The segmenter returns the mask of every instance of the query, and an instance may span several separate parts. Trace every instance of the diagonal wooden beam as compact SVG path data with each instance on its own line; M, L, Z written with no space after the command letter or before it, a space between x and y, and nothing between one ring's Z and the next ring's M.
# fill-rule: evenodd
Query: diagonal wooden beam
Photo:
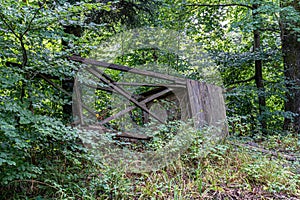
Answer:
M110 121L115 119L131 111L137 107L135 106L131 106L127 108L126 109L121 111L116 114L105 119L100 122L99 121L99 125L103 125L109 122ZM167 93L172 91L172 89L166 89L149 97L145 99L138 103L140 103L145 104L155 99L160 97L161 96L162 96Z
M151 116L160 122L164 124L164 122L157 117L154 113L151 113L147 107L139 102L135 99L126 91L120 87L116 85L115 85L113 80L109 78L110 77L103 72L95 67L91 67L90 69L89 67L85 69L93 74L103 82L107 84L114 90L118 93L123 96L146 112Z
M117 85L128 86L140 86L155 87L160 87L175 88L186 88L186 85L174 84L159 84L143 83L138 83L130 82L132 83L126 82L113 82Z
M184 78L174 76L150 71L137 69L135 68L131 68L127 66L114 64L101 61L99 61L92 59L85 58L78 56L74 56L76 55L69 57L69 59L75 61L90 65L97 66L99 66L115 70L126 72L128 72L141 75L148 76L152 77L166 80L171 81L178 84L185 85L186 85L186 82Z

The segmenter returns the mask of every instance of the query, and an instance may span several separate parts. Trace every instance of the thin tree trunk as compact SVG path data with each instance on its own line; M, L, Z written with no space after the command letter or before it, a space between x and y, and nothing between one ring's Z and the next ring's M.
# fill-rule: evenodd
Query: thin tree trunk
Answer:
M266 119L263 116L265 107L266 107L265 91L263 79L262 64L262 60L258 59L260 60L255 60L255 81L258 92L258 100L259 108L260 120L259 120L261 124L263 134L264 133L266 133L267 127ZM253 50L254 52L259 51L260 45L260 33L258 29L255 29L253 33L254 35L254 41ZM253 19L255 20L257 17L257 13L254 11L260 7L256 4L254 4L253 7Z
M286 130L293 129L299 133L300 129L300 92L299 88L300 84L300 47L299 36L298 38L299 33L293 31L291 27L299 27L300 24L292 24L292 22L285 19L282 13L280 26L281 30L281 35L283 58L284 66L285 72L284 72L286 80L286 86L288 91L286 93L285 111L292 112L298 115L291 119L286 117L284 121L284 129ZM298 1L282 1L281 4L282 7L290 6L294 7L296 11L300 12L300 6Z
M72 98L71 96L67 96L63 98L66 98L68 103L64 104L63 107L63 116L67 123L70 123L72 120ZM62 81L62 89L72 94L73 93L74 79L75 81L74 77L67 77L63 80ZM82 33L82 29L81 27L77 25L78 26L65 26L64 29L65 33L72 34L77 37L80 37ZM68 48L68 42L63 40L62 39L62 45L64 46L64 50Z

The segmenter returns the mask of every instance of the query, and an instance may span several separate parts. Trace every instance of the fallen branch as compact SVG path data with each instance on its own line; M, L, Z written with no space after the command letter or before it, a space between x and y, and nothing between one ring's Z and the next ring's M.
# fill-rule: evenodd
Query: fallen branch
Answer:
M241 143L238 143L230 142L230 144L241 147L245 147L254 151L258 151L267 154L269 154L275 157L280 158L280 157L285 159L289 161L296 161L299 160L295 157L290 155L288 155L278 152L265 149L259 146L257 143L249 142L245 144Z

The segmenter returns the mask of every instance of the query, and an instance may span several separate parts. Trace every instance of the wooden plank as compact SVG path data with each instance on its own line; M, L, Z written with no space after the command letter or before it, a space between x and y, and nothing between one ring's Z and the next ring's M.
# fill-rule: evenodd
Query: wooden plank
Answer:
M186 88L186 85L176 84L156 84L140 83L136 83L120 82L113 82L117 85L132 86L141 86L156 87L160 87L175 88Z
M225 101L223 95L223 89L220 87L215 86L210 84L205 84L207 89L208 93L206 96L206 101L204 102L207 102L206 109L208 114L207 118L208 124L217 127L221 127L222 125L223 131L223 132L227 134L228 132L228 128L225 122L226 120L226 112Z
M75 78L74 84L74 88L76 96L75 99L76 97L76 107L78 114L80 125L84 125L82 106L81 95L81 93L78 87L78 78Z
M95 89L103 90L108 92L112 92L112 89L109 87L102 86L104 87L99 86L91 85L93 84L81 83L84 85L90 88Z
M228 131L226 123L226 113L225 102L223 96L223 92L222 88L217 86L205 83L192 80L187 80L187 87L189 96L190 106L191 111L194 122L196 128L200 128L206 125L211 126L222 129L222 132L217 133L220 135L224 133L227 134Z
M162 79L172 81L175 83L181 84L185 85L186 82L184 78L177 77L169 75L158 73L150 71L137 69L135 68L131 68L127 66L114 64L101 61L98 61L93 59L85 58L78 56L72 56L68 59L75 61L90 65L97 66L99 66L115 70L123 71L124 72L128 72L141 75L153 77Z
M143 105L136 100L128 93L120 87L114 84L113 85L113 80L107 80L110 78L106 75L100 70L94 67L90 68L87 68L85 69L94 75L98 78L103 82L107 84L114 90L118 93L126 98L137 106L139 107L157 120L161 123L165 123L158 118L154 113L151 113L145 105Z
M130 132L120 132L122 133L117 133L115 137L122 138L126 138L140 140L149 140L153 138L148 136L132 133Z
M188 91L189 101L191 112L194 122L194 126L198 128L199 128L205 125L206 121L205 115L204 112L204 106L201 97L201 83L198 82L198 81L187 79L187 87Z

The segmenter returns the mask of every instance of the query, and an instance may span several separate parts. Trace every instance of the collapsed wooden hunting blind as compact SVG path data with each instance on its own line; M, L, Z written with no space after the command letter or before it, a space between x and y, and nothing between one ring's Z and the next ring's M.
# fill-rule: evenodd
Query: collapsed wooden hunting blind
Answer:
M141 126L154 122L163 124L173 120L178 120L187 121L189 118L193 120L194 127L200 129L205 126L213 126L220 129L215 133L217 137L224 137L227 133L227 127L225 123L226 113L222 87L217 86L206 83L165 74L114 64L104 62L91 59L87 59L77 56L72 56L70 59L86 65L83 75L79 76L75 79L73 99L73 109L75 124L90 129L106 131L112 128L118 133L117 137L133 138L140 140L146 140L151 138L141 133L137 134L133 131L128 131L120 129L114 122L120 120L123 116L128 116L133 124ZM101 93L95 96L96 91L105 91L118 96L121 96L123 100L116 106L118 110L113 112L110 106L103 110L97 110L94 99L101 98ZM113 76L105 71L108 69L121 72L125 74L130 74L137 77L135 80L141 80L141 82L134 82L130 80L125 81L115 80ZM149 77L157 81L147 81L141 77ZM128 90L129 87L136 89Z

